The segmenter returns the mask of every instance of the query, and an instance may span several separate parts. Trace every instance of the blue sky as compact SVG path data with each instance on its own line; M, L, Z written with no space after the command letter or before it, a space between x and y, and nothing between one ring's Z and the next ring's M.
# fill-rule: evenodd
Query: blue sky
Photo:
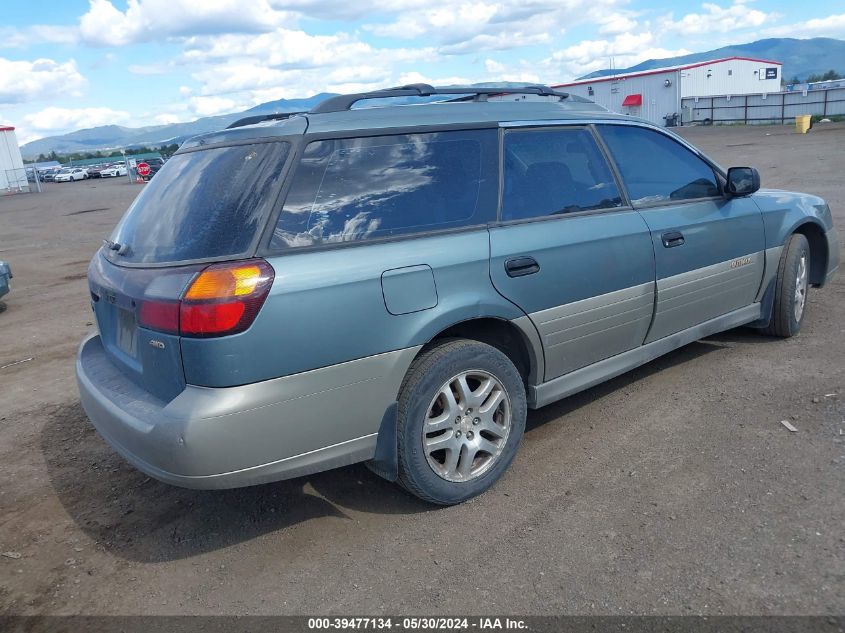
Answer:
M265 101L309 96L322 91L355 91L418 81L436 84L501 80L558 83L607 66L611 57L620 69L647 59L665 57L773 36L845 38L845 4L823 0L715 0L708 2L677 0L132 0L4 0L0 28L0 124L16 125L20 143L81 128L113 123L130 126L153 125L242 110Z

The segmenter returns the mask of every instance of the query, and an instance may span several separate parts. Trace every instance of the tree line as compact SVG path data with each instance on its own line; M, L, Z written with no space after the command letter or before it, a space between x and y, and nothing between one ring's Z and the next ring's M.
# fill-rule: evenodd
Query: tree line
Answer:
M798 83L812 83L824 81L836 80L845 78L844 76L834 70L830 70L822 74L811 74L803 81L796 76L795 75L789 83L795 84Z
M47 154L41 153L35 160L23 161L27 163L38 162L57 161L62 164L66 164L75 161L100 158L105 159L120 159L123 155L118 149L113 151L77 152L66 154L59 154L55 150ZM175 143L162 145L157 148L144 146L129 148L125 150L127 156L157 152L161 154L165 158L170 156L178 150L179 145Z

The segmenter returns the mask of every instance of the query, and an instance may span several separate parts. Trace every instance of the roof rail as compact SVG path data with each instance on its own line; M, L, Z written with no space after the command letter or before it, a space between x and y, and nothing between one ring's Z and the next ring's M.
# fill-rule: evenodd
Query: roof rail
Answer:
M568 97L568 93L558 92L546 86L538 85L524 86L512 88L462 86L437 88L427 84L419 83L362 93L356 93L332 97L320 103L308 112L313 114L346 111L350 110L355 103L364 100L397 97L425 97L437 95L467 95L463 100L486 101L488 96L493 95L518 94L530 94L542 96L553 96L558 97L562 100Z
M237 120L229 125L224 129L230 129L258 123L270 120L283 120L298 114L303 114L303 112L289 112L287 113L275 113L264 115L256 115L242 118Z

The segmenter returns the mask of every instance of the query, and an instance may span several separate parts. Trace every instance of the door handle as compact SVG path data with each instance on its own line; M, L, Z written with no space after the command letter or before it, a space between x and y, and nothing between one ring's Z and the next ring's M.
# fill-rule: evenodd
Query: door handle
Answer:
M540 267L538 263L533 257L528 256L516 257L505 262L505 268L506 272L509 277L518 277L533 274L539 271Z
M686 242L682 233L678 231L673 231L662 234L662 242L665 248L670 248L682 245Z

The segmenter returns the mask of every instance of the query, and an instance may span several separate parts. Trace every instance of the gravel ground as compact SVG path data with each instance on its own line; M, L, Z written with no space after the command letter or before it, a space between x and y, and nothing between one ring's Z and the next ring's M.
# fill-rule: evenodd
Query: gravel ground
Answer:
M317 613L712 614L845 614L845 276L811 295L803 332L792 340L773 340L741 328L689 346L598 387L530 414L524 443L511 470L491 492L463 506L441 509L429 507L358 466L249 489L216 492L188 491L159 483L130 468L93 432L79 404L72 367L77 343L93 327L85 280L87 261L141 187L114 180L45 185L46 193L0 198L0 257L11 262L15 277L0 318L0 554L0 614L313 614ZM845 185L841 179L845 125L829 124L800 137L787 127L692 128L680 132L725 165L752 164L760 169L765 186L807 191L826 197L845 235ZM786 418L799 430L792 434L779 423Z

